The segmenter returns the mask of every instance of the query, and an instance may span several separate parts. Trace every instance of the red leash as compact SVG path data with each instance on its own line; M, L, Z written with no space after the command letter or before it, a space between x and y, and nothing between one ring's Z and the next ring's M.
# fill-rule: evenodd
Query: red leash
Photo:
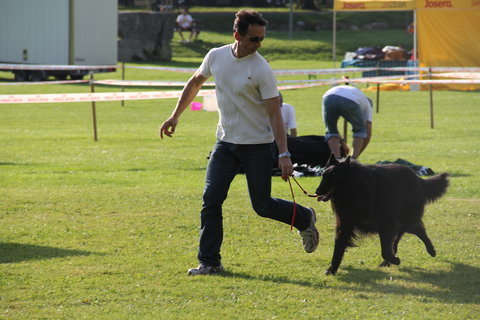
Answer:
M290 231L292 231L296 215L296 204L295 197L290 179L290 177L288 177L288 181L292 197L293 203L293 212L291 224L290 229ZM318 198L318 195L312 195L310 194L306 191L304 189L298 182L295 178L296 177L292 176L293 179L298 186L303 192L305 194L309 197L314 197Z
M304 189L298 182L295 178L296 177L292 176L293 179L301 190L303 191L303 193L309 197L313 197L318 198L318 195L314 194L315 195L310 194L306 191Z
M288 181L292 197L293 201L293 212L291 224L290 229L290 231L292 231L296 215L296 204L295 197L292 186L290 181L290 177L288 177Z

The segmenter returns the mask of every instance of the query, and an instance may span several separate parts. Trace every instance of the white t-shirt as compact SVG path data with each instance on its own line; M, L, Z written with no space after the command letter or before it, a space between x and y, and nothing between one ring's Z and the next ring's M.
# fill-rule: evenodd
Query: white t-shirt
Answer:
M188 14L180 14L179 16L178 14L176 21L179 25L180 27L185 28L190 28L192 24L193 20L192 16Z
M297 128L296 123L296 117L294 108L291 104L283 103L281 107L282 116L285 130L286 134L291 129Z
M260 144L273 142L274 137L269 117L263 100L279 96L276 80L272 70L267 61L257 52L242 58L236 58L232 52L232 44L212 49L207 54L198 70L201 75L206 77L215 76L216 93L219 111L219 121L217 127L217 138L222 141L238 144Z
M347 85L340 85L332 88L325 92L324 98L329 95L337 95L353 101L359 104L364 120L367 121L372 122L372 107L370 102L360 89L353 86Z

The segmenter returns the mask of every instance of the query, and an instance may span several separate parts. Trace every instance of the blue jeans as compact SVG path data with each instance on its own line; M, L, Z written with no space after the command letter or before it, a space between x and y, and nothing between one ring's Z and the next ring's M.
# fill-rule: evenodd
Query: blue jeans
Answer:
M349 99L336 95L332 94L327 96L323 100L323 117L326 128L325 141L327 141L333 136L339 136L337 124L339 117L342 116L352 125L353 137L366 138L367 136L367 130L359 104Z
M285 223L290 225L293 213L293 202L271 197L272 161L272 144L243 145L233 144L218 140L211 154L206 173L206 180L203 197L203 204L201 212L201 219L200 242L198 256L200 262L209 266L218 266L221 262L220 248L223 240L222 205L227 196L230 185L241 165L245 171L251 203L254 210L258 215ZM294 226L299 230L304 230L310 225L311 215L308 209L297 204L295 221Z

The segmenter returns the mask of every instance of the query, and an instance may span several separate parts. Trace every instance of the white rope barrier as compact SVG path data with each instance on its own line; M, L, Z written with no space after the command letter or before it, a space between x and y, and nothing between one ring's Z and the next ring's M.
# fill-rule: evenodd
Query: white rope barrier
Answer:
M468 79L454 79L432 80L378 80L366 78L364 79L351 79L350 82L361 83L387 84L391 83L396 84L480 84L480 79L466 80Z
M0 69L9 70L86 70L99 69L97 70L104 69L115 69L120 66L114 65L89 65L91 66L83 65L51 65L17 64L6 64L0 63Z
M15 95L0 95L0 104L36 103L54 103L77 102L108 101L133 100L161 99L168 98L176 98L180 97L182 91L153 91L149 92L113 92L91 93L56 94L37 94ZM214 95L216 90L200 90L198 96Z
M37 103L81 102L102 101L137 100L175 98L180 97L182 91L146 91L144 92L113 92L91 93L55 94L37 94L15 95L0 95L0 104ZM453 79L431 80L410 80L402 79L398 80L388 79L381 79L377 78L364 78L348 79L353 83L365 83L386 84L390 83L401 84L480 84L480 79ZM279 90L287 90L314 87L342 83L346 80L338 79L332 80L319 80L313 83L304 83L279 86ZM215 95L215 89L209 90L200 90L198 96Z
M72 84L83 83L87 83L90 81L88 80L61 80L57 81L51 81L31 82L32 81L24 82L0 82L0 86L5 86L16 85L20 86L27 85L40 85L59 84Z
M321 69L275 69L273 70L276 75L313 75L324 74L347 73L358 72L381 71L415 72L426 72L430 71L439 72L480 72L480 68L474 67L397 67L369 67L365 68L359 67L353 67L351 68ZM125 68L142 69L189 73L193 73L198 69L194 68L185 68L165 67L143 66L125 66Z
M421 71L448 72L480 72L480 68L476 67L391 67L369 67L365 68L359 67L354 67L350 68L322 69L277 69L273 70L276 75L312 75L323 74L346 73L357 72L380 71L394 71L417 72ZM24 64L12 64L0 63L0 69L7 70L72 70L113 69L120 68L123 66L117 65L46 65ZM153 66L130 66L124 65L125 68L154 70L189 73L194 73L198 68L159 67Z
M480 73L476 73L472 72L471 73L461 72L451 72L449 73L442 73L432 74L433 77L441 77L454 78L473 79L480 79Z
M116 86L146 86L167 87L171 86L176 87L181 87L185 86L187 82L183 81L145 81L137 80L139 81L119 80L98 80L93 82L96 84ZM206 82L203 86L215 86L215 82Z

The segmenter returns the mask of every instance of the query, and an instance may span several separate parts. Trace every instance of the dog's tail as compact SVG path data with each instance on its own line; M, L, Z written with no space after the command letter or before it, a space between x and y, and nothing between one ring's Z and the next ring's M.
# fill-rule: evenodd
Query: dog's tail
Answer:
M443 173L434 176L428 179L424 179L423 182L426 198L427 203L433 202L439 198L444 195L449 185L448 173Z

